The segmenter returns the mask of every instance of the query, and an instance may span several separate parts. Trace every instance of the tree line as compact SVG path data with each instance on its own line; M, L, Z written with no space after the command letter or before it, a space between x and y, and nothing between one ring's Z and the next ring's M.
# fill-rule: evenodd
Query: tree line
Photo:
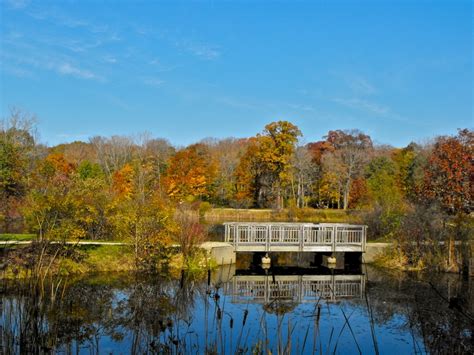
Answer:
M330 130L319 141L301 144L302 131L289 121L271 122L260 133L248 138L205 139L185 147L175 147L166 140L154 138L147 134L130 136L92 137L86 142L79 141L48 147L39 143L35 137L34 117L14 108L9 117L3 120L0 132L0 232L34 232L41 238L59 238L64 236L91 239L134 238L137 248L147 248L159 241L172 240L180 229L175 213L186 215L185 206L206 206L244 208L310 208L355 209L371 212L374 217L373 233L386 235L401 223L400 215L416 206L435 206L445 215L467 215L473 211L474 177L474 131L461 128L456 135L436 137L424 144L411 143L403 148L374 144L370 136L358 130ZM189 228L199 234L198 228L191 223Z

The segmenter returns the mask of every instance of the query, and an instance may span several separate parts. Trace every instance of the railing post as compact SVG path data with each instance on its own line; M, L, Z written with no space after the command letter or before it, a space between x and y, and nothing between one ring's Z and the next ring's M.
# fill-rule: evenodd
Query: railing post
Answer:
M266 230L266 251L268 252L270 250L271 236L271 225L267 225Z
M331 300L334 301L336 300L336 289L335 276L333 273L331 276L331 286L332 290L331 295ZM337 228L336 226L335 228Z
M303 224L301 227L300 225L299 236L299 240L300 243L299 247L301 253L304 249L304 230L305 226Z
M337 229L337 226L333 226L332 234L331 239L332 237L331 243L332 241L332 251L335 252L336 248Z
M236 242L235 247L237 249L240 242L240 227L241 226L237 225L235 227L235 238Z
M365 252L366 250L366 244L367 232L367 228L369 227L365 226L363 227L362 244L362 252Z

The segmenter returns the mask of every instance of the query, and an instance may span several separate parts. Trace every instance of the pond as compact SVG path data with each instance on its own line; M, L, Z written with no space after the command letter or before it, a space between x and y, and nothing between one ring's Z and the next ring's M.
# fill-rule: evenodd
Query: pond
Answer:
M297 269L285 268L265 270L257 267L241 271L231 266L221 268L200 279L184 274L179 275L107 274L86 275L79 278L57 278L50 280L3 281L1 301L1 344L3 353L69 353L92 354L100 353L131 354L163 353L201 354L270 353L274 354L331 353L341 354L356 353L404 354L411 353L472 353L474 348L473 331L473 301L472 283L456 275L427 275L412 273L393 273L369 267L340 271L328 269Z

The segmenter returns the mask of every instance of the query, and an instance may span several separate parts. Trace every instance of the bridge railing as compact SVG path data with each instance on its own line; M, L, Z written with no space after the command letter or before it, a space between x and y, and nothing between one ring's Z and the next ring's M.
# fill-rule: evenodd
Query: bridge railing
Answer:
M365 249L366 235L366 226L361 225L339 224L321 224L299 223L257 223L253 222L245 223L235 222L233 223L225 223L225 241L236 246L264 246L268 250L270 246L285 246L298 247L303 251L305 247L311 248L317 246L335 247L339 245L352 246L359 246Z
M318 245L319 244L329 244L329 245L333 243L333 237L334 229L333 227L319 226L311 226L304 229L304 243L309 245L314 244Z

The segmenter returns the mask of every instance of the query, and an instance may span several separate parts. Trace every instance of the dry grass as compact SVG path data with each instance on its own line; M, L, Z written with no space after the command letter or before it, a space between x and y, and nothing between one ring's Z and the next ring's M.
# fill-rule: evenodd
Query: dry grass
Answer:
M287 222L285 221L300 222L329 223L360 223L360 212L351 210L350 211L326 209L314 209L310 208L294 209L284 209L279 211L268 209L242 209L220 208L215 208L206 212L204 217L207 222L215 223L220 222L242 221L271 222Z

